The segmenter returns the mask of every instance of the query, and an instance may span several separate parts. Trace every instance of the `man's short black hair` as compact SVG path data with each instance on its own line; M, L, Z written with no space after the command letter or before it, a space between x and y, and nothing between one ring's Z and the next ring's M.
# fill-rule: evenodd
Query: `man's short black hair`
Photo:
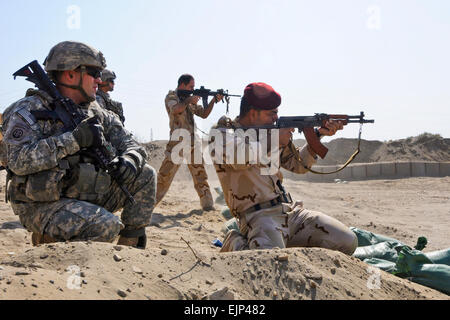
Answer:
M254 108L250 105L245 97L242 97L241 100L240 109L240 113L239 117L241 118L248 114L249 111Z
M183 74L183 76L182 74L178 80L178 86L180 86L182 84L188 85L194 78L192 75L188 74Z

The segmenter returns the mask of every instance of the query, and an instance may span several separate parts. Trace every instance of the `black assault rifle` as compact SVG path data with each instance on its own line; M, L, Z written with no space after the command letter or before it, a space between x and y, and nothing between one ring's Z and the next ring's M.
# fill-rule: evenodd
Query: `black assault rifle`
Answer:
M73 131L77 126L81 122L89 116L83 114L71 99L63 97L59 92L54 84L49 78L38 62L35 60L14 73L14 80L17 76L26 77L26 80L35 84L37 88L46 92L54 99L51 105L52 109L51 111L32 111L33 116L38 120L58 120L63 123L65 132ZM97 160L99 167L110 173L115 168L111 168L110 152L106 147L102 146L103 147L94 147L84 151L86 151ZM125 186L118 183L119 186L131 203L135 205L135 200Z
M227 106L226 112L228 113L229 109L230 97L242 97L239 95L233 95L228 93L228 90L220 89L216 90L218 91L213 91L209 89L204 88L204 86L201 86L200 89L188 90L177 90L177 92L180 98L184 98L189 96L191 95L198 96L202 98L203 106L206 109L208 106L208 96L212 96L221 95L224 97L225 101L222 98L222 102L226 102Z
M312 116L291 116L279 117L278 121L273 125L259 126L256 128L261 129L270 129L293 128L298 128L299 133L303 132L308 144L314 152L322 158L326 156L328 150L320 141L320 134L313 128L324 126L328 120L340 121L345 125L349 123L360 123L361 125L365 123L374 123L374 120L370 120L364 119L364 112L361 112L360 115L350 116L352 115L338 114L331 114L319 113ZM359 141L361 138L361 129L359 135ZM359 144L358 149L359 151Z

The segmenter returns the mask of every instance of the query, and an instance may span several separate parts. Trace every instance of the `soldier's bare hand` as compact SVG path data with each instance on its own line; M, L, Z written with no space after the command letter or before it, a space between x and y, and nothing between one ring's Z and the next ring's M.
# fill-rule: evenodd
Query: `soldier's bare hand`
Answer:
M199 103L197 102L201 99L200 98L199 96L191 96L186 99L186 103L191 104L195 104L195 105Z
M215 103L217 103L223 100L224 96L220 94L217 94L215 97Z
M338 130L342 130L344 125L342 121L328 120L323 127L320 128L319 131L320 134L326 136L331 136L335 135Z

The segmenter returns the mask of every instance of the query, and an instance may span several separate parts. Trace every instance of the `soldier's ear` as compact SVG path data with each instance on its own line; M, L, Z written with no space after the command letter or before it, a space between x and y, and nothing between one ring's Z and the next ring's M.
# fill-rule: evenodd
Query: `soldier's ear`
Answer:
M71 82L74 78L74 71L70 71L70 70L68 71L62 71L60 75L60 79L59 80L64 83L69 82Z

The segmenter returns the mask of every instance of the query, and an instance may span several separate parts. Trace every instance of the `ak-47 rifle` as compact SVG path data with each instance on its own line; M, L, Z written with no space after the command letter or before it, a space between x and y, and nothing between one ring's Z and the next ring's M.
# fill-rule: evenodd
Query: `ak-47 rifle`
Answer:
M223 97L222 102L226 102L227 106L226 112L228 113L229 109L230 97L242 97L239 95L233 95L228 93L228 90L220 89L216 90L218 91L213 91L209 89L204 88L204 86L201 86L200 89L188 90L177 90L178 95L181 97L187 97L191 95L200 96L202 99L204 109L208 107L208 96L213 96L222 95Z
M374 120L370 120L364 119L365 114L361 111L360 115L350 116L352 115L338 114L331 114L319 113L312 116L288 116L280 117L275 124L271 125L256 127L259 129L270 129L293 128L298 129L299 133L303 132L308 144L313 151L323 159L329 150L320 142L320 133L316 127L324 126L327 121L330 120L340 121L345 125L349 123L360 123L359 137L357 150L350 158L343 167L333 172L323 173L308 169L310 171L317 174L329 174L338 172L344 169L356 156L360 151L360 147L362 128L363 123L374 123Z
M34 60L13 74L15 80L16 76L26 77L26 80L34 83L37 88L46 92L54 99L51 105L52 109L51 111L31 111L31 114L38 120L58 120L63 123L65 132L73 131L81 121L87 118L87 115L83 114L71 99L63 97L59 92L54 84L49 78L38 62ZM84 150L96 159L100 167L107 172L111 172L114 168L111 167L110 151L103 145L102 147L93 147L88 150ZM131 203L135 205L135 200L125 186L118 183L119 186Z

